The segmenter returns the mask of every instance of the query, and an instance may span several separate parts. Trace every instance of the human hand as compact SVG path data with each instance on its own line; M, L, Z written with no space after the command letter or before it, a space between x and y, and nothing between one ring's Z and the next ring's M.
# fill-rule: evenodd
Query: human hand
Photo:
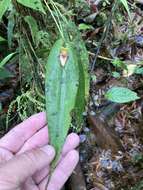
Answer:
M48 130L46 124L46 117L44 112L37 114L32 116L14 128L6 135L0 140L0 190L45 190L48 180L48 175L50 168L50 163L54 158L55 154L54 150L51 146L47 145L48 143ZM48 185L47 190L60 190L69 177L73 171L78 162L79 158L78 152L74 149L79 145L79 138L76 134L72 133L67 137L64 147L62 151L61 158L56 168L51 177Z

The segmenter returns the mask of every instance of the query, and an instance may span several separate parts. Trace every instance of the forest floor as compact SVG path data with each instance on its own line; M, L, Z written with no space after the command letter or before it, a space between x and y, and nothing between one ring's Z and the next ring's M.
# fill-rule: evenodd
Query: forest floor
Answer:
M77 15L75 19L77 25L78 25L90 56L90 64L95 63L94 67L90 89L90 99L87 109L83 114L85 120L82 130L79 134L81 140L81 144L79 148L80 154L80 164L73 175L70 180L71 186L67 189L74 190L142 190L143 188L143 66L143 1L136 1L139 2L129 1L130 8L130 19L125 9L119 7L117 14L114 16L114 9L108 1L101 2L93 0L79 4L79 7L75 10ZM17 88L19 88L19 73L18 66L14 61L6 66L9 71L13 73L13 77L6 79L0 79L0 106L2 106L0 109L0 126L2 126L0 130L0 136L4 135L6 131L5 124L6 112L7 114L9 103L17 96ZM138 94L140 99L127 104L112 103L105 99L104 95L107 90L115 86L122 87L126 87L132 90ZM5 43L0 50L0 57L3 57L5 53L4 51L7 46ZM13 121L13 126L16 124Z

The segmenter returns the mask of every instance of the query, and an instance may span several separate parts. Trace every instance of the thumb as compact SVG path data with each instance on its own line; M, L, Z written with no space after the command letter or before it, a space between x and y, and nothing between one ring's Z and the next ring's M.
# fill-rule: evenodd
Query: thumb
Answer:
M27 178L31 176L38 171L49 165L50 163L53 159L55 155L55 153L54 149L50 146L45 146L45 147L32 150L24 153L20 155L16 156L12 159L7 162L2 166L0 166L0 184L5 184L6 187L7 183L6 185L7 181L9 186L12 190L12 185L13 187L13 189L19 187L22 183L26 181ZM5 189L4 187L3 189Z

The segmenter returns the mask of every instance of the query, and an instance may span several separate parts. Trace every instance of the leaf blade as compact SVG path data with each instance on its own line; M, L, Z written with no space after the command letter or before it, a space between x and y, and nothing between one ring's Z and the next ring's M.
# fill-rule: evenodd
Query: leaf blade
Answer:
M18 0L16 1L26 7L33 9L37 11L39 11L45 14L45 11L42 5L42 4L41 0Z
M14 75L9 71L4 68L0 68L0 80L3 79L14 77Z
M36 37L39 30L38 31L38 26L36 20L31 16L25 16L24 21L25 19L25 21L29 26L31 33L32 38L34 43L36 44Z
M5 39L4 38L0 36L0 42L3 42L7 40Z
M9 48L13 47L12 46L12 41L14 34L15 20L15 11L16 10L12 9L10 15L9 13L8 22L7 34L8 44Z
M17 53L15 52L13 53L12 53L5 57L0 63L0 68L2 68L13 56Z
M130 90L130 89L122 87L118 87L116 86L114 87L113 87L107 91L107 94L106 92L105 97L109 100L113 102L120 103L126 103L137 100L138 98L139 100L139 98L135 92Z
M54 146L57 153L56 161L58 158L59 154L61 151L63 145L70 126L71 120L71 113L74 107L78 86L78 78L79 78L77 61L75 56L74 55L74 51L70 44L66 44L66 46L68 53L68 59L64 67L62 67L60 61L59 57L61 49L64 45L63 40L61 40L61 39L56 42L51 51L48 60L46 67L47 72L46 73L45 93L46 95L46 108L48 124L49 133L50 139L50 143Z
M131 16L128 4L127 0L120 0L123 5L125 8L130 18L131 18Z
M71 28L73 39L73 44L74 48L76 51L76 55L78 60L79 78L79 86L76 100L75 109L74 108L76 122L77 130L80 132L83 121L83 117L82 113L85 111L85 107L88 101L90 84L90 78L88 70L89 70L89 57L85 44L77 27L73 22L70 22L69 24Z
M4 14L8 8L10 4L11 0L4 0L0 1L0 22Z

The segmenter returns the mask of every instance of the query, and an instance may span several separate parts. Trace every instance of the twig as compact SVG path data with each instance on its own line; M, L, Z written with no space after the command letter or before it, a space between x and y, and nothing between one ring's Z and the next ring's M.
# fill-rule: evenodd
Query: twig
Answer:
M109 61L113 61L113 59L99 55L98 54L97 58L102 59ZM95 56L95 53L89 52L88 51L89 54Z
M96 53L94 59L91 69L91 72L90 73L92 74L94 70L97 59L100 52L101 47L104 40L107 36L111 26L111 22L113 13L115 11L117 3L117 1L115 1L111 11L110 15L107 20L105 26L105 30L102 35L101 40L100 40L98 48Z

